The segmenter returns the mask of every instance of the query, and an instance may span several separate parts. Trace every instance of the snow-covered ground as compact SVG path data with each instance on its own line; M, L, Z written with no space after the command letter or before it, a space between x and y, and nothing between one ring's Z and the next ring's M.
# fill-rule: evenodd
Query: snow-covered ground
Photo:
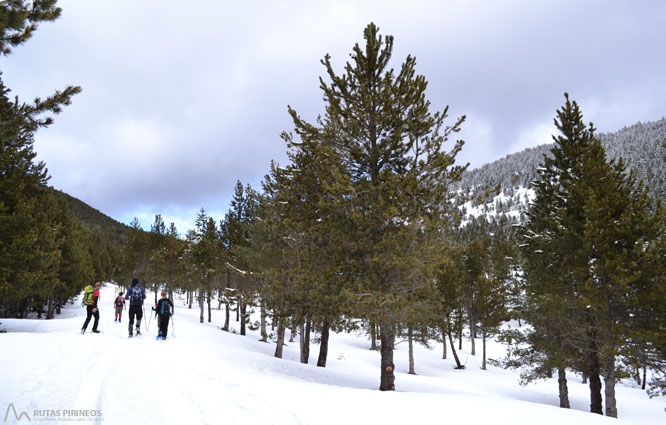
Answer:
M220 331L224 318L224 311L213 310L213 323L200 324L198 308L190 310L181 302L177 302L174 333L167 341L155 341L156 323L152 318L149 331L140 338L127 339L127 316L120 325L113 322L114 286L108 285L102 288L100 304L102 334L78 334L86 314L78 303L70 306L55 320L22 320L0 319L0 355L0 419L7 423L28 423L27 415L32 422L100 422L106 424L363 424L380 423L413 424L419 423L514 424L635 424L647 425L666 424L665 399L649 399L645 392L621 382L617 388L619 420L588 413L589 388L572 375L568 378L572 409L559 409L556 379L524 387L518 386L518 372L489 367L487 371L480 370L480 356L470 356L467 340L459 355L468 368L455 371L453 359L443 360L439 343L432 350L419 346L415 348L416 375L408 375L407 343L398 344L395 354L397 392L379 392L379 352L369 350L369 342L365 335L331 334L327 368L316 368L318 345L311 345L310 365L299 364L298 342L287 344L282 361L273 357L275 344L258 342L258 333L249 331L247 336ZM500 356L504 349L493 342L489 348L489 357Z

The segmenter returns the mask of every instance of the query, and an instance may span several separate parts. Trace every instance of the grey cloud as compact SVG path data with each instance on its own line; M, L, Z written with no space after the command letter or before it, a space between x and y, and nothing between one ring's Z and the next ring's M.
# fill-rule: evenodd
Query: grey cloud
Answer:
M362 43L362 29L370 20L378 24L382 33L395 35L394 67L398 67L408 53L417 57L417 70L429 80L429 96L435 108L449 106L452 119L466 113L470 119L459 135L467 141L459 160L477 166L546 139L555 111L562 103L564 90L578 100L588 121L593 121L601 131L611 131L636 121L658 119L666 112L666 57L662 54L666 33L660 27L666 20L666 6L663 2L579 1L484 1L470 2L400 1L273 2L255 5L207 0L189 8L176 1L142 1L87 2L62 0L63 16L58 22L41 25L34 38L2 61L3 79L22 99L47 95L67 84L80 84L84 90L50 128L37 134L36 149L53 176L51 183L125 223L137 215L148 228L155 214L169 215L181 223L191 223L200 206L215 212L221 219L237 179L258 186L272 159L286 160L280 132L291 128L285 105L289 104L310 121L324 110L317 78L325 72L318 61L329 52L337 70L342 68L354 43Z

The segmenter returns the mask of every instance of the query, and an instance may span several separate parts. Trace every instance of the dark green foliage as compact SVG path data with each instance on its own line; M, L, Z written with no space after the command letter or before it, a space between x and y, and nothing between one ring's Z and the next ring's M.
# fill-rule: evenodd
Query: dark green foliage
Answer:
M7 55L11 53L11 48L25 43L33 34L36 29L39 22L56 20L60 15L61 9L55 6L58 0L36 0L32 1L18 0L7 0L0 3L0 53Z
M519 342L530 344L528 348L519 347L509 352L534 367L533 373L526 378L548 376L553 368L573 367L586 373L590 377L591 411L602 414L600 374L605 378L606 415L617 416L614 394L615 379L622 373L616 366L616 359L621 358L630 364L636 353L636 342L655 341L646 328L657 330L653 325L646 325L646 314L655 313L647 300L663 292L663 269L657 257L663 253L664 213L660 205L654 205L647 191L632 173L627 174L622 160L606 160L605 152L591 125L585 126L577 102L571 102L567 95L565 106L559 111L555 124L560 132L550 156L544 156L544 164L534 185L536 196L524 227L522 248L526 294L523 314L534 330L517 338ZM654 324L661 319L657 313Z
M395 325L413 294L427 289L433 269L432 255L447 216L448 183L459 178L463 168L453 166L455 156L462 146L461 140L447 153L443 148L444 142L457 131L464 118L460 118L451 126L444 125L448 110L432 113L425 92L427 85L425 78L415 74L415 58L408 56L397 72L389 67L393 46L393 37L380 35L376 26L370 23L364 31L365 47L356 44L342 75L335 74L328 54L322 61L330 81L320 80L326 103L325 116L314 125L305 122L290 108L299 142L287 138L294 160L310 159L333 166L330 173L320 172L308 187L312 190L303 198L308 204L308 211L315 219L334 224L325 234L325 240L334 240L342 250L328 270L332 273L345 276L345 292L350 302L357 304L356 314L379 324L382 353L380 390L392 390L394 378L392 355ZM294 167L291 174L305 173L304 168Z
M111 268L108 256L103 253L108 248L106 242L97 246L99 255L92 255L96 233L82 229L70 212L62 194L47 187L48 177L45 163L35 161L36 155L33 149L34 133L39 129L49 126L54 120L48 114L59 114L63 106L70 104L72 96L80 92L81 88L71 86L44 99L37 98L31 103L20 103L17 97L11 100L8 89L0 78L0 314L21 317L34 310L40 317L45 306L48 319L52 317L68 299L78 294L85 284L94 278L108 277ZM11 48L21 44L31 37L39 22L56 20L60 13L55 0L30 1L11 0L0 3L0 49L3 55L9 55Z
M53 194L56 199L60 199L65 202L69 211L76 219L79 226L92 234L99 235L102 239L117 243L123 242L129 237L130 231L130 227L117 221L80 200L64 192L54 189Z

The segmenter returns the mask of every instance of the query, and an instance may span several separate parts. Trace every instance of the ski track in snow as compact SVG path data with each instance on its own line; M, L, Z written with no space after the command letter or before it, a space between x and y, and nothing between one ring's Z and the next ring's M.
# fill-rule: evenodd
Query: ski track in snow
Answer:
M266 424L427 423L458 422L504 424L536 423L545 425L578 424L650 425L666 423L663 399L649 400L644 392L620 384L617 388L620 420L589 414L589 391L573 373L568 377L572 409L559 409L556 379L523 388L519 386L517 372L489 367L488 371L479 370L480 356L471 356L466 350L458 351L466 370L454 370L450 350L448 360L441 360L441 344L435 344L433 351L415 345L416 376L407 374L407 343L397 345L395 354L397 392L377 392L379 377L379 353L368 350L369 343L365 335L331 333L327 368L315 368L318 346L311 344L310 365L299 364L298 340L285 346L283 359L273 358L275 345L259 342L258 330L243 336L219 330L225 312L214 310L213 323L199 323L198 309L188 310L181 300L176 300L176 312L167 341L156 341L157 321L144 315L142 337L127 339L127 310L123 315L124 323L113 323L111 302L116 288L109 284L103 288L100 303L100 334L78 334L86 314L78 303L68 306L56 320L23 320L1 319L0 329L10 330L0 335L0 412L3 416L10 402L40 423L69 423L34 417L34 410L63 409L102 410L102 424ZM494 343L489 346L489 358L502 356L503 347ZM148 295L146 307L149 313L153 297ZM174 323L178 328L178 337L173 337ZM149 318L150 332L145 330Z

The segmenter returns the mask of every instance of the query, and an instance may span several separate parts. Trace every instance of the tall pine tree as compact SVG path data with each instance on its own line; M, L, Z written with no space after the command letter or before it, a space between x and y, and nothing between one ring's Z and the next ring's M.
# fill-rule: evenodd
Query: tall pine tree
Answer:
M634 339L636 326L634 293L658 293L659 289L651 264L662 243L664 224L662 206L652 206L646 188L636 182L632 174L627 174L622 160L608 160L592 125L585 126L579 106L565 94L566 103L557 113L555 124L560 133L549 156L545 156L538 180L534 183L536 198L529 212L523 235L523 250L527 295L526 319L534 326L534 341L542 341L537 350L558 361L550 363L560 368L574 365L574 356L584 359L582 368L589 378L591 397L590 411L603 414L601 374L605 379L606 415L617 417L614 392L616 377L616 359L625 352L624 341Z
M342 229L346 235L341 243L347 255L346 262L351 284L347 289L363 305L362 314L379 318L381 355L380 390L395 390L393 352L396 316L403 306L412 285L420 285L424 281L412 278L427 268L424 256L414 254L427 252L425 245L429 239L420 234L438 227L447 207L447 183L460 177L463 167L453 167L455 156L462 146L461 140L447 153L442 146L450 135L458 131L464 116L450 126L444 125L448 110L432 113L425 95L427 84L425 77L415 74L415 58L408 56L397 72L389 67L393 49L393 36L380 36L378 27L371 23L364 30L365 47L356 44L342 75L336 75L328 55L322 60L330 81L319 78L326 103L326 112L318 127L307 123L290 108L296 132L306 139L317 140L323 134L331 134L332 149L345 171L337 175L327 188L339 202L338 209L344 212Z

